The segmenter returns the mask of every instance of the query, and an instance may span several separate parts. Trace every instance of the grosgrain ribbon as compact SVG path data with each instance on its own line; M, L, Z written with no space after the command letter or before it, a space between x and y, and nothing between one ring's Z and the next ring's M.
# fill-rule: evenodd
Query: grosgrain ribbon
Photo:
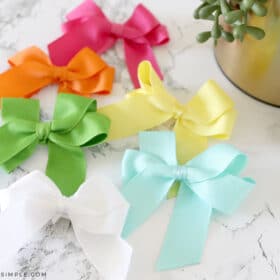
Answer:
M172 132L145 132L140 134L140 150L127 150L123 159L123 182L122 193L130 204L130 208L123 232L125 238L149 218L165 200L169 190L176 181L180 183L179 191L157 265L158 270L172 269L188 265L195 264L200 261L207 235L208 227L213 209L228 214L232 213L244 199L252 189L255 183L251 178L240 178L239 174L246 165L246 156L230 145L220 144L210 148L184 165L178 165L176 157L176 148L175 137Z
M57 66L53 65L46 54L37 47L31 47L18 53L8 61L12 68L0 74L0 97L30 97L42 88L52 84L59 84L59 92L67 92L76 93L82 95L89 96L94 93L102 94L106 94L110 92L112 87L114 76L114 69L106 64L98 55L88 48L84 48L73 57L66 66Z
M141 4L136 7L131 17L123 24L117 24L110 21L96 4L91 0L86 0L66 16L68 20L63 26L65 34L53 42L48 45L50 56L53 62L58 65L63 65L82 48L87 46L99 53L102 53L113 47L118 39L122 39L124 44L125 59L130 75L135 87L139 87L137 76L137 66L143 60L149 60L162 79L162 75L152 49L153 46L165 44L169 41L169 37L166 27L161 24L150 11Z
M70 219L75 235L85 254L98 271L103 280L125 280L130 261L131 253L131 247L120 236L125 219L128 207L127 203L120 194L116 187L103 178L99 177L87 180L79 189L75 195L69 198L62 196L55 184L42 173L37 171L33 171L15 183L7 189L0 192L0 200L5 209L0 215L0 244L1 248L0 255L0 262L6 260L7 257L15 255L20 248L32 240L33 236L47 224L51 220L56 221L60 216Z
M86 169L86 162L84 153L81 147L87 147L96 145L106 139L110 124L109 119L105 116L96 112L96 101L93 99L71 94L59 94L57 98L53 120L49 122L40 122L40 114L39 101L34 99L12 98L2 98L2 118L4 123L0 130L0 164L9 172L13 170L29 157L33 154L38 144L47 144L48 148L48 161L46 173L58 186L64 195L69 196L73 194L85 179Z
M138 72L138 76L141 88L133 91L128 94L125 99L117 103L100 108L99 111L107 116L111 119L111 126L108 138L110 140L118 139L136 134L140 131L153 128L170 120L175 120L174 131L176 135L177 149L177 157L180 163L184 163L207 148L208 137L213 137L219 139L227 139L230 137L236 116L233 102L227 94L213 81L209 81L203 85L195 96L186 104L180 104L174 97L169 94L165 88L149 62L145 61L139 65ZM176 195L176 189L175 187L169 197Z

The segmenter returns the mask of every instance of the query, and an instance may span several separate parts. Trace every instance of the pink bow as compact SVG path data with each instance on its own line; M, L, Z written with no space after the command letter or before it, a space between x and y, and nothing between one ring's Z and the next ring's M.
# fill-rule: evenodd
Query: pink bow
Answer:
M139 63L143 60L149 60L160 77L162 76L151 46L164 44L170 41L166 27L159 22L150 11L141 4L136 7L131 17L123 24L112 23L95 3L90 0L85 0L83 3L67 15L67 22L63 24L64 35L48 45L51 60L55 64L61 66L67 64L72 57L81 49L88 46L98 53L102 53L106 51L114 45L118 39L123 39L124 44L125 56L126 61L130 75L135 87L139 87L137 76L137 68Z

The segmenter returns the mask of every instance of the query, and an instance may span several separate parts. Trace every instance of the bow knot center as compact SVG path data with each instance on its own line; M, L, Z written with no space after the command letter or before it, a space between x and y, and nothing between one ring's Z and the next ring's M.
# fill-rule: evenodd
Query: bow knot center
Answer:
M71 206L71 202L69 198L64 196L61 196L59 199L57 207L57 215L58 217L62 217L66 219L69 219L69 210Z
M123 24L113 23L112 22L111 29L111 34L112 34L117 37L120 38L124 38L125 33L124 30L124 26Z
M173 117L177 120L181 118L183 116L184 112L184 107L180 104L176 104L174 109L173 112Z
M173 168L172 173L174 177L175 178L180 181L184 180L184 181L188 180L189 174L188 175L189 171L188 173L188 167L184 166L176 166L174 167Z
M62 82L68 79L68 71L67 66L54 66L53 71L53 76L56 81L61 82Z
M42 123L37 123L36 128L36 134L38 138L40 143L47 143L49 136L51 132L51 122L40 122Z

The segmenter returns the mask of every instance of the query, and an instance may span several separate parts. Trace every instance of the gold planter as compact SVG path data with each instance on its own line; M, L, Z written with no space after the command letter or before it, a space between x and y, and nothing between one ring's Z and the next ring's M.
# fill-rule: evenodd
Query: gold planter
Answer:
M249 25L257 26L263 28L267 34L263 40L258 41L251 37L246 35L243 42L237 41L230 43L220 39L215 49L215 55L218 63L225 75L238 87L246 93L257 99L269 104L280 107L280 0L272 0L269 3L267 16L262 18L253 16L249 17Z

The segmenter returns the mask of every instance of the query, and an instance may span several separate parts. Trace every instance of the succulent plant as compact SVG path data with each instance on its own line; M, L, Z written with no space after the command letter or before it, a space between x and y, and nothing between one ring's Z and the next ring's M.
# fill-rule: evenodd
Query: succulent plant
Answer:
M265 34L264 30L258 27L248 25L248 16L252 13L257 16L262 17L267 15L267 11L266 4L270 0L203 0L200 6L195 10L194 15L194 19L200 19L213 21L213 26L211 31L207 31L197 34L197 41L201 43L205 42L212 37L216 45L218 39L222 37L229 42L233 42L234 40L238 40L243 41L245 34L248 34L255 38L255 39L260 40L264 38ZM221 23L221 16L223 17L223 21L231 28L229 30L225 30L224 26Z

